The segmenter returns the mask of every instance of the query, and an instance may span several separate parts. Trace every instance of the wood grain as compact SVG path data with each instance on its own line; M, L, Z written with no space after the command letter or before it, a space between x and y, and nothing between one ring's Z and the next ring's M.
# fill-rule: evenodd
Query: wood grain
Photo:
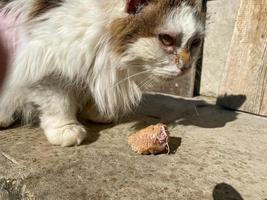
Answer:
M207 2L207 8L206 31L205 41L204 45L203 60L201 75L200 94L206 96L210 96L217 97L219 93L220 84L222 80L229 51L233 34L236 19L240 4L240 0L213 0Z
M241 0L239 11L232 41L226 65L226 68L221 85L220 92L221 96L228 95L244 95L247 99L239 109L240 110L256 114L267 116L267 0ZM229 98L225 98L225 100L222 99L220 103L225 106L230 108L237 109L231 105L233 105Z

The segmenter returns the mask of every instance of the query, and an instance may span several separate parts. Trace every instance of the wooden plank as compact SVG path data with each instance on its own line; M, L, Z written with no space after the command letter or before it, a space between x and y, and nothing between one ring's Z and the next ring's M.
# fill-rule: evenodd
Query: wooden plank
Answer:
M240 4L240 0L214 0L210 1L207 1L207 6L206 29L206 34L204 46L203 59L201 74L200 95L216 97L218 96L220 84L222 79L228 54L235 25L235 22Z
M227 95L240 96L244 95L246 100L239 110L267 116L267 0L241 0L241 3L239 11L232 41L226 66L226 68L221 86L220 93L222 96ZM236 109L231 98L221 98L221 104L230 108Z

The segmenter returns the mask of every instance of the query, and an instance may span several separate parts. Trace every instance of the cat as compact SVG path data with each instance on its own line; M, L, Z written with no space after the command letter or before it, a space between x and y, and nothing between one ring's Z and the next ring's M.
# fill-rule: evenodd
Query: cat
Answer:
M148 82L158 82L162 83L182 75L186 73L197 59L204 36L204 26L201 13L200 0L59 0L12 0L6 1L0 0L0 34L9 53L9 71L0 98L0 127L8 127L15 121L18 114L26 121L31 120L31 115L37 111L40 121L40 125L50 143L54 145L69 146L80 145L87 136L86 128L76 119L78 114L93 121L102 122L108 122L116 120L133 109L139 104L142 94L140 87Z

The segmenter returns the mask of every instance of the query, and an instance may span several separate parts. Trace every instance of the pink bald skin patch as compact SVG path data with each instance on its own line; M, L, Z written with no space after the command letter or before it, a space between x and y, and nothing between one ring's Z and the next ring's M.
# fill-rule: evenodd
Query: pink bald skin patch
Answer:
M20 16L20 12L10 13L7 9L1 8L0 9L0 40L4 49L5 53L5 56L6 54L8 58L6 58L10 63L13 58L14 58L15 53L18 46L18 33L17 29L19 16Z

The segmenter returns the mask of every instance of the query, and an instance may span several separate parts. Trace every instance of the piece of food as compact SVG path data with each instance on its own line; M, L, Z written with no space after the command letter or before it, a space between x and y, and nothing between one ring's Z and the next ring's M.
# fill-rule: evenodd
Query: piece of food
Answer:
M162 152L167 149L169 154L170 149L168 144L169 140L169 132L166 125L160 123L160 124L150 126L137 132L137 133L133 134L128 137L128 143L136 153L141 154L154 154Z

